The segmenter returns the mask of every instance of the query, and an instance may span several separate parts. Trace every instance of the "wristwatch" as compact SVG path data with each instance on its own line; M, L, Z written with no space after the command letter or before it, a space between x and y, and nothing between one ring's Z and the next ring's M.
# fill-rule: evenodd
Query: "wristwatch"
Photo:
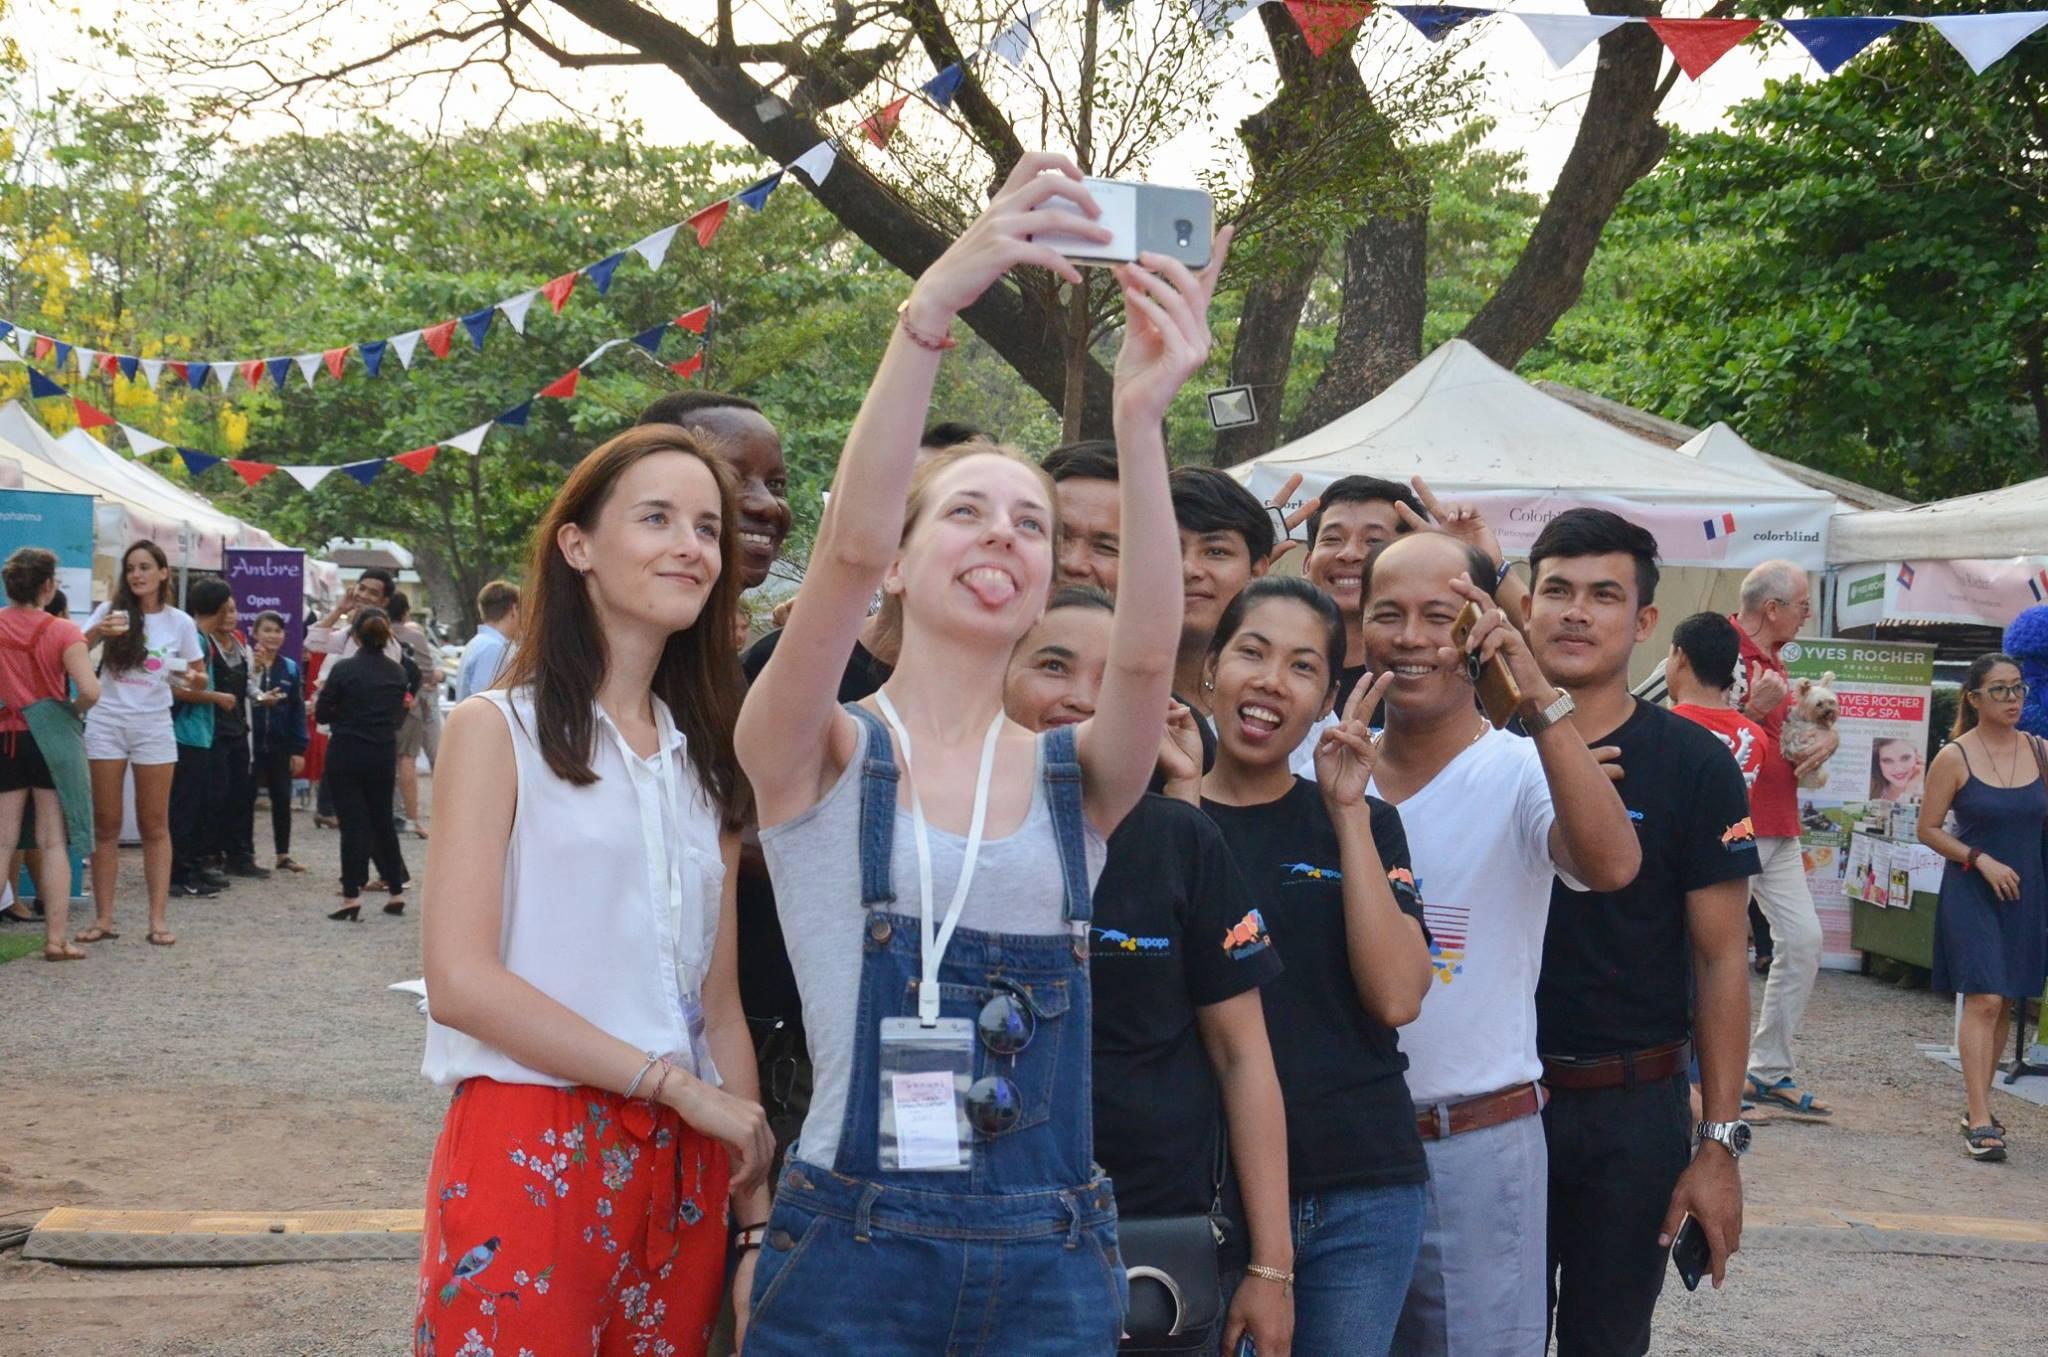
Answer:
M1523 716L1523 727L1530 736L1538 735L1560 723L1574 712L1576 704L1570 693L1560 689L1555 700L1537 713Z
M1752 1129L1747 1123L1739 1120L1717 1122L1701 1121L1696 1128L1696 1138L1703 1141L1711 1140L1721 1145L1734 1159L1739 1160L1751 1147Z

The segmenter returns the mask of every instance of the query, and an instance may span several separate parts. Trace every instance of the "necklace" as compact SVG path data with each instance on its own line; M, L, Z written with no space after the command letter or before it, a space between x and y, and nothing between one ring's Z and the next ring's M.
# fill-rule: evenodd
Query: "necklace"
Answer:
M2009 789L2014 785L2012 779L2016 774L2021 741L2016 734L2011 747L2012 759L1999 784L2001 788ZM1984 746L1988 760L1992 763L1994 772L1999 772L1997 755L1979 730L1979 742Z

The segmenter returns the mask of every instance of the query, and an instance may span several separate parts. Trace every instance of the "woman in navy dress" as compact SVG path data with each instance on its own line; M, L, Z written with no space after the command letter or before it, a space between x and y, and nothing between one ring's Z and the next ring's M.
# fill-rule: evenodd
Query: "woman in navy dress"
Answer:
M2048 864L2044 864L2043 835L2048 819L2047 759L2040 740L2017 728L2027 690L2016 661L2001 652L1979 657L1964 682L1952 739L1930 766L1917 836L1946 859L1936 923L1932 987L1964 995L1958 1045L1968 1099L1963 1128L1971 1158L1989 1162L2006 1158L2005 1130L1990 1112L1987 1093L2009 1030L2007 1002L2040 993L2048 970ZM1951 809L1954 813L1953 831L1942 827Z

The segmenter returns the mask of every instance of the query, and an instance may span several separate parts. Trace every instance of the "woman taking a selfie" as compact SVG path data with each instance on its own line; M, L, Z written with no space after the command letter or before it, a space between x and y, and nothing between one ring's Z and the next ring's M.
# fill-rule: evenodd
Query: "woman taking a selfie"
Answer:
M1081 274L1032 230L1108 240L1076 168L1064 156L1027 154L978 220L917 280L845 446L799 605L745 702L738 731L815 1063L813 1099L765 1232L743 1232L736 1295L752 1291L747 1357L861 1350L894 1354L1107 1354L1117 1347L1124 1293L1111 1188L1091 1165L1089 993L1085 960L1091 889L1109 835L1146 788L1162 736L1179 612L1149 603L1178 591L1177 540L1166 483L1162 421L1170 401L1210 349L1206 313L1226 239L1201 275L1155 255L1115 270L1128 315L1115 381L1126 598L1149 601L1117 610L1096 719L1038 736L1004 717L1003 681L1012 650L1043 610L1053 567L1054 493L1042 470L999 448L958 448L914 468L935 377L957 316L1016 265L1038 265L1078 285ZM842 709L835 692L878 586L902 617L899 663L875 698Z
M423 1073L454 1089L429 1176L414 1353L591 1351L609 1326L603 1350L702 1355L725 1282L729 1198L737 1224L763 1221L771 1140L758 1102L752 1046L739 1002L730 891L748 794L731 743L741 693L732 621L739 604L738 517L730 479L683 429L641 426L595 449L574 469L537 530L522 605L525 633L504 683L461 704L447 721L437 773L440 809L429 848L423 946L431 1015Z
M110 601L93 611L84 633L88 646L101 645L101 700L86 714L85 745L91 769L95 827L92 879L97 919L76 941L88 943L120 937L113 927L127 776L133 771L135 817L142 841L151 944L169 946L177 941L168 928L167 909L173 855L168 813L171 785L179 761L172 717L172 686L198 692L207 688L203 646L191 617L170 604L171 576L166 555L155 543L143 539L131 545L122 557L122 572Z
M1963 683L1951 741L1931 763L1918 822L1918 839L1946 858L1936 918L1931 987L1964 996L1958 1043L1967 1101L1961 1127L1971 1159L1993 1163L2006 1157L2005 1130L1989 1109L1988 1091L2009 1031L2008 1003L2039 995L2048 976L2048 864L2044 864L2043 831L2048 819L2048 769L2041 741L2017 728L2028 690L2015 659L1995 652L1974 661ZM1955 818L1953 833L1942 827L1951 809Z

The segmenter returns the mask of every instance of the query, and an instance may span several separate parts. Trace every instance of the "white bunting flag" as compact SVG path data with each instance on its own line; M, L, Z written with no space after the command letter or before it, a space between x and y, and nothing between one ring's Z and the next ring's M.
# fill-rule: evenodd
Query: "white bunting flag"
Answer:
M523 334L524 321L530 307L538 294L538 290L530 290L514 297L503 300L498 304L498 308L516 332Z
M295 361L309 388L314 387L316 375L323 363L323 355L319 353L309 353L295 356Z
M1586 46L1630 20L1626 16L1517 13L1518 17L1542 46L1555 68L1562 69L1571 63Z
M1021 67L1029 46L1035 22L1042 10L1031 10L991 40L987 48L988 52L1014 67Z
M1195 6L1197 17L1212 37L1220 37L1240 19L1258 7L1262 0L1196 0Z
M582 363L578 365L579 369L587 368L599 357L613 348L631 342L627 339L615 339L606 340L590 353Z
M641 256L650 269L659 269L674 237L679 229L680 224L669 226L650 234L629 247ZM527 300L530 305L532 294L528 293Z
M2020 42L2048 23L2048 12L2018 12L1930 18L1923 21L1936 28L1965 59L1975 73L1980 74L2003 57Z
M140 366L142 371L149 386L153 389L157 386L165 361L160 359L146 359L141 359Z
M757 116L763 123L775 121L788 112L787 105L778 97L771 93L756 103L755 110Z
M225 360L211 364L210 370L223 393L228 392L239 365Z
M801 171L814 188L823 184L836 160L836 148L831 141L821 141L790 163L789 169Z
M308 491L312 491L329 475L341 468L331 466L284 466L280 468Z
M133 426L122 423L120 426L128 441L131 456L143 456L173 446L169 443Z
M414 353L421 339L421 331L414 330L403 334L391 336L388 342L399 358L403 367L409 369Z
M98 356L98 351L80 346L73 349L80 377L90 376L94 370Z
M19 353L6 341L0 339L0 363L20 363L25 361Z
M484 437L492 427L492 423L486 422L459 435L442 441L441 446L458 448L470 456L475 456L479 454Z

